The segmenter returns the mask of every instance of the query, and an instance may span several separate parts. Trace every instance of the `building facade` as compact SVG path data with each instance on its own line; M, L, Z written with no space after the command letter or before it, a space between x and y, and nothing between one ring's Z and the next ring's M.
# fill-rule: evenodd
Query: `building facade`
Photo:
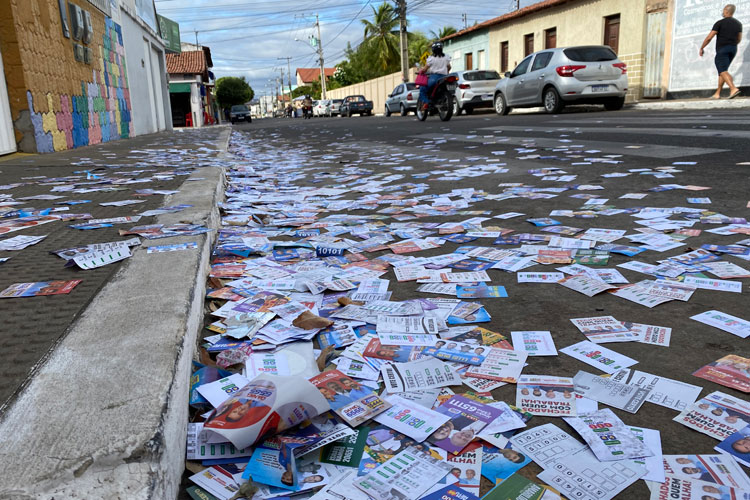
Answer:
M3 61L6 88L0 85L0 94L6 93L15 148L20 151L38 153L57 151L134 136L132 111L122 27L111 18L111 3L106 0L7 0L0 3L0 55ZM0 129L4 130L7 138L8 123L7 112L4 119L0 103Z
M450 38L444 41L444 53L451 57L451 63L452 71L475 70L489 69L489 30L485 28L468 33L465 37Z
M154 133L172 128L171 113L165 57L165 44L160 35L153 0L118 0L119 4L118 8L112 8L112 17L122 28L130 93L135 98L131 99L133 128L136 135Z
M209 47L199 47L183 43L182 52L178 54L167 54L166 59L169 82L170 101L172 113L171 120L174 127L201 127L210 123L215 119L216 111L212 99L213 75L208 69L213 66Z

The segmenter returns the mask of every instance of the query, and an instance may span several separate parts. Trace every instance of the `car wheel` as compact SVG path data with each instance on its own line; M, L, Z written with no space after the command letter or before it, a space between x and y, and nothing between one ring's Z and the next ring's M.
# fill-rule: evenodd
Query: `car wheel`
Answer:
M623 107L625 102L625 98L623 97L621 98L613 98L604 104L606 110L611 111L621 110Z
M455 98L453 104L453 115L458 116L460 116L462 112L463 111L458 102Z
M564 104L560 97L558 91L553 87L548 87L543 94L543 105L546 112L550 114L556 114L563 110Z
M386 103L385 107L385 111L384 115L387 117L389 117L391 116L391 112L389 107Z
M402 102L400 105L400 114L402 117L408 115L408 111Z
M507 103L502 93L498 93L495 97L494 105L495 111L497 114L502 116L507 115L510 109L507 105Z

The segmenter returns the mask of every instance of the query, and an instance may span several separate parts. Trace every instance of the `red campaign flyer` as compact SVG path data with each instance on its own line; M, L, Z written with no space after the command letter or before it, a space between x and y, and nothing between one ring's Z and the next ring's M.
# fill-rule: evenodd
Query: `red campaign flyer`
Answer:
M0 298L5 298L24 297L66 294L70 293L82 280L72 280L68 281L55 281L45 282L17 283L12 285L0 292Z
M736 355L728 355L699 369L693 375L746 393L750 393L750 359L741 357Z

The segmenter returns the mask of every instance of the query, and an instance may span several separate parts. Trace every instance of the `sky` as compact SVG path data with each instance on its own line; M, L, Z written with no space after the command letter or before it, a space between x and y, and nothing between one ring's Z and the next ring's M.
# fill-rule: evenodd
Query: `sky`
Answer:
M377 7L384 0L155 0L157 12L179 23L182 42L195 43L197 33L199 44L210 47L214 66L212 70L217 78L224 76L245 76L257 96L272 92L283 67L285 90L287 86L287 60L278 58L291 57L292 86L295 82L296 68L318 67L318 55L308 42L310 36L317 35L315 28L315 14L319 15L325 66L330 67L344 59L344 51L348 42L355 46L363 40L363 26L360 19L373 19L372 7ZM466 14L469 26L506 13L514 9L516 0L407 0L407 15L410 31L420 31L428 35L446 26L463 28L462 14ZM530 4L534 0L521 0L521 7Z

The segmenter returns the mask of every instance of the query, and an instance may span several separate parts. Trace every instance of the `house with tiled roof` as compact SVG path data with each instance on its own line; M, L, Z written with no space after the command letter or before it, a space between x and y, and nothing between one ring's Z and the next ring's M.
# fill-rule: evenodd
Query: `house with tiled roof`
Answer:
M297 68L296 73L297 87L310 85L314 82L320 80L321 71L319 67L314 68ZM325 68L326 81L327 80L332 77L335 71L335 68Z
M180 54L166 54L166 62L169 79L170 100L172 111L172 122L175 127L191 126L198 127L214 122L215 118L211 94L214 77L210 69L212 65L210 48L186 45Z
M629 81L628 100L636 100L644 97L659 97L666 93L667 82L662 80L667 34L667 11L676 0L571 0L543 0L466 28L442 39L445 53L451 57L453 70L494 69L502 74L511 71L529 55L540 50L580 45L609 45L627 65ZM651 70L647 79L647 69Z

